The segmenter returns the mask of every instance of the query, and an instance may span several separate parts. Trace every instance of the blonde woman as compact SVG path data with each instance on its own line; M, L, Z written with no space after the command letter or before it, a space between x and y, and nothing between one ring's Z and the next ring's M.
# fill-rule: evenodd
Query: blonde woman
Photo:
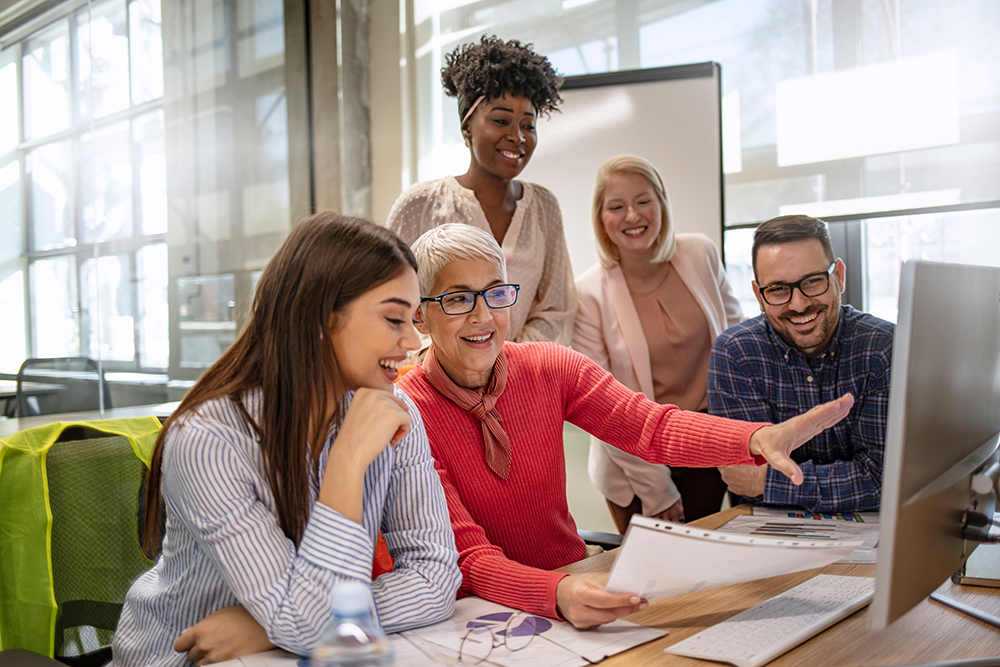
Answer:
M656 169L646 159L621 155L604 163L598 171L593 198L592 219L599 262L577 280L579 307L574 332L574 348L590 357L626 386L662 404L673 404L685 410L705 411L707 404L707 371L712 342L724 330L742 320L741 308L729 285L716 245L703 234L675 234L667 192ZM726 487L716 469L673 468L650 464L592 438L589 467L591 479L606 498L617 526L623 533L633 513L675 521L692 520L719 510Z

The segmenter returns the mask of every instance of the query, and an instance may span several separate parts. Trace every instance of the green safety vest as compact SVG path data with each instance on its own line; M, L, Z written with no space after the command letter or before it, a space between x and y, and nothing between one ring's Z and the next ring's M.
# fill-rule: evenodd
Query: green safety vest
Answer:
M161 424L155 416L82 422L55 422L0 438L0 649L25 648L51 657L61 650L64 637L58 636L57 625L74 625L70 603L60 610L61 595L87 596L94 589L101 591L83 602L90 614L96 606L105 616L114 613L113 623L117 621L116 605L104 601L106 590L115 589L112 597L123 596L129 582L154 564L141 554L136 521L130 536L107 536L107 526L102 526L101 515L111 515L106 504L125 498L125 508L136 517L142 470L148 467ZM111 576L86 575L82 584L74 580L71 594L60 590L60 583L53 579L53 514L50 480L69 488L56 489L57 508L79 509L70 540L71 557L78 554L82 563L104 565ZM131 459L124 462L130 471L124 480L108 462L87 460L86 447L73 447L83 458L58 466L59 470L50 471L46 460L64 432L73 426L89 429L82 440L119 436L126 438L141 466ZM128 458L124 444L115 450L114 456ZM56 543L67 545L66 538L57 534ZM60 446L69 447L81 443L63 442Z

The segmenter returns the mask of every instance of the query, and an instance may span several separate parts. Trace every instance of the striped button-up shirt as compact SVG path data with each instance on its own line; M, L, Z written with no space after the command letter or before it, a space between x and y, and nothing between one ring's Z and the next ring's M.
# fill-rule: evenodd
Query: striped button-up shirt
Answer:
M740 420L780 422L849 392L857 401L847 417L791 453L804 472L804 483L797 487L781 473L768 468L764 495L749 500L758 504L800 506L813 511L855 511L879 509L888 405L894 324L842 305L839 322L827 351L811 361L775 333L763 314L726 330L714 343L709 365L708 408L711 414Z
M244 415L230 399L207 401L170 429L164 446L162 489L168 515L162 555L155 567L140 577L129 590L113 642L114 665L187 665L186 655L174 652L172 644L183 631L223 606L242 605L265 629L272 643L296 653L309 655L330 616L330 591L337 582L352 579L370 581L375 540L381 529L395 562L395 569L371 584L382 626L391 633L449 618L461 578L447 507L418 410L398 389L395 394L409 404L412 423L409 433L395 449L389 447L369 466L364 479L364 511L361 525L316 501L329 453L339 427L333 425L321 453L318 471L310 464L311 513L298 549L284 534L277 521L274 495L267 481L257 437ZM248 413L258 420L261 409L261 391L246 392L243 400ZM344 398L342 414L349 406L353 393Z

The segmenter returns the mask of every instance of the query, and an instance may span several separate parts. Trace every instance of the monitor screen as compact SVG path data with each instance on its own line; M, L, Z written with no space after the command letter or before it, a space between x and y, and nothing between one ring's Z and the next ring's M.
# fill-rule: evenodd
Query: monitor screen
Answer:
M972 478L993 466L1000 457L1000 268L908 261L901 271L898 323L895 330L876 575L876 591L869 615L869 627L882 629L912 608L960 568L977 543L965 534L970 512L993 517L996 500L995 484L983 494L973 490ZM975 486L983 489L982 477Z

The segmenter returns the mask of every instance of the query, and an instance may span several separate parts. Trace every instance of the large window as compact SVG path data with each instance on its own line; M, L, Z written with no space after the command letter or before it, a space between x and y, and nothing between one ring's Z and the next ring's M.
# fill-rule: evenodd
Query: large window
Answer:
M289 109L295 109L297 127L308 128L305 73L302 67L286 68L286 44L297 48L295 62L304 62L305 25L287 25L284 0L93 0L62 3L24 29L17 40L4 35L0 52L0 306L7 320L0 355L0 373L13 373L25 357L86 356L102 360L107 370L141 372L188 383L196 378L234 341L260 270L286 236L295 210L309 210L309 201L292 202L291 191L309 195L311 186L293 180L309 180L308 151L290 151ZM301 97L289 102L289 88Z
M14 160L23 167L24 211L4 210L6 225L20 212L24 221L28 284L28 334L21 357L90 356L130 369L166 369L168 352L163 336L149 335L159 325L166 325L167 294L164 280L166 219L162 205L165 198L163 84L160 7L158 0L104 0L70 14L39 31L20 44L22 123ZM158 288L135 290L136 284L154 285ZM130 62L142 71L130 75Z
M1000 25L1000 3L990 0L514 0L443 3L417 0L409 28L414 35L412 61L417 83L416 181L464 171L468 158L459 134L454 101L444 97L438 74L446 52L485 33L532 43L564 74L572 75L715 60L722 65L726 262L749 315L758 310L749 285L751 228L765 219L796 211L829 219L841 232L851 274L858 278L850 295L853 304L895 318L895 284L899 261L909 256L1000 264L1000 254L979 251L1000 242L1000 46L991 27ZM867 215L900 212L890 219Z

